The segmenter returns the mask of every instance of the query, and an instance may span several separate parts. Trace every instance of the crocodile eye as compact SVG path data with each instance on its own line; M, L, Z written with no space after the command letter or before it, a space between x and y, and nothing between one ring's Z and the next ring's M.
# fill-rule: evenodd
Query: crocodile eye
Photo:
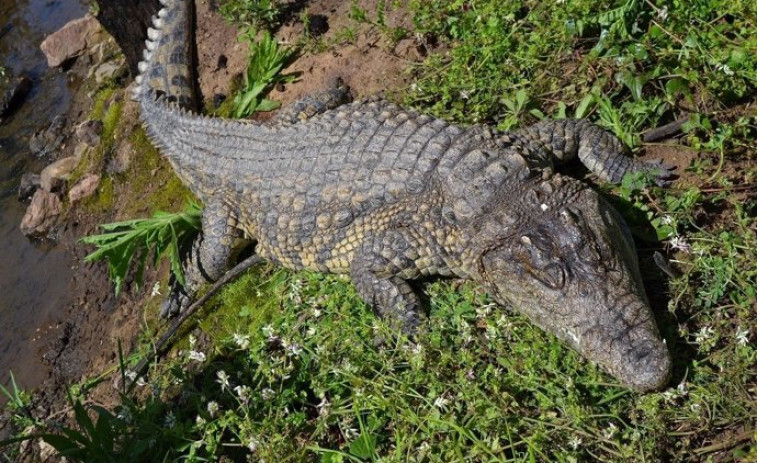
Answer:
M542 268L536 268L530 267L527 269L528 273L550 289L555 290L561 290L565 287L566 278L565 271L562 265L555 263L551 263Z

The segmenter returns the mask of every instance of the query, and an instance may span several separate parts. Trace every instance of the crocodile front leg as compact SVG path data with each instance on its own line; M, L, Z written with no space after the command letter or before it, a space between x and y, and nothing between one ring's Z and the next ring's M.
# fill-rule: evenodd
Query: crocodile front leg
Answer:
M204 284L214 282L223 276L226 271L230 269L238 253L244 246L241 233L235 226L236 221L233 213L225 206L221 204L211 203L204 207L202 222L202 231L192 244L191 248L184 261L183 270L185 285L181 285L172 274L170 281L171 291L163 305L160 312L161 317L171 317L176 315L191 304L199 287Z
M394 328L409 336L416 334L423 320L420 299L409 283L398 275L403 270L414 266L412 262L404 255L407 243L399 232L389 232L382 237L377 237L366 242L351 264L351 279L362 299L373 307L374 311Z
M624 145L619 139L604 129L585 120L546 120L514 132L513 135L527 139L540 156L557 164L579 157L584 165L601 179L618 185L626 173L644 172L656 175L656 183L661 186L667 186L673 176L672 167L659 162L649 163L636 160L628 156ZM502 136L507 139L508 134Z

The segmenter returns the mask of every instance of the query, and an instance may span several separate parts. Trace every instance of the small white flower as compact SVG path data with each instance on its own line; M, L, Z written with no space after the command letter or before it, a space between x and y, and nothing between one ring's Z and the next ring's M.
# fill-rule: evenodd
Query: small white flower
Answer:
M463 100L468 100L470 97L470 92L466 90L462 90L461 92L460 90L460 98Z
M131 409L127 406L122 406L120 410L117 415L117 418L127 424L131 424L133 421L133 415Z
M742 329L740 325L737 329L736 336L735 334L736 340L738 345L742 346L746 346L749 342L749 335L750 333L748 329Z
M247 441L246 446L251 453L255 453L258 447L259 443L257 439L253 438L249 438Z
M728 64L722 63L724 64L719 64L716 66L716 70L721 71L726 75L729 76L733 76L734 74L733 70L730 68Z
M219 404L215 401L212 401L207 404L207 410L211 417L215 417L215 415L219 412L220 408Z
M603 434L606 439L612 439L616 433L617 431L617 427L614 423L610 423L608 427L604 430Z
M188 340L190 347L194 347L195 343L196 345L197 340L196 336L192 334L190 334L188 338Z
M670 239L669 245L670 244L672 250L678 250L686 253L691 252L691 245L683 238L679 236L675 236Z
M699 344L703 344L709 340L713 337L715 333L713 328L709 326L703 326L695 335L695 343Z
M175 416L173 412L169 411L166 415L164 421L164 426L168 428L172 428L176 426L177 421Z
M435 400L433 405L437 408L441 410L445 408L449 404L449 400L443 397L444 396L440 396L435 399Z
M318 318L322 315L322 311L318 308L314 308L313 311L313 316L314 318Z
M151 297L153 297L161 295L160 288L161 286L159 281L156 281L152 288L151 293Z
M138 386L142 387L146 385L147 384L143 377L141 377L137 378L137 376L136 372L130 370L126 370L123 375Z
M234 390L238 397L243 403L247 403L249 401L250 395L250 388L245 385L235 386Z
M311 337L315 335L316 334L316 330L315 327L309 327L306 331L305 333L307 337Z
M244 350L248 349L248 348L250 344L250 336L248 335L244 335L236 333L233 336L235 344L241 349Z
M206 422L206 420L202 417L199 415L197 415L196 418L195 423L197 427L201 428L205 426Z
M583 443L581 438L575 435L569 440L568 444L573 450L577 450L579 446Z
M664 22L668 17L669 16L669 12L667 6L665 6L657 10L657 16L660 21Z
M261 328L263 333L266 337L270 339L275 337L274 330L273 326L269 324Z
M666 225L671 225L673 224L675 220L673 216L669 214L664 214L660 219L661 224Z
M329 401L324 396L321 401L316 407L319 411L319 416L324 416L328 414L331 405Z
M275 391L274 391L270 388L264 388L261 392L261 397L265 400L269 400L275 396Z
M477 318L486 318L491 314L492 310L495 305L493 304L487 304L477 308L476 309Z
M679 397L684 397L688 395L688 392L686 382L684 381L679 384L676 389Z
M296 343L293 343L288 345L286 349L289 353L290 356L297 356L301 354L303 350L302 346Z
M225 390L230 388L229 376L228 375L224 370L219 370L216 374L217 378L216 382L218 382L221 386L222 390Z
M206 359L206 355L202 352L191 350L188 352L188 356L189 360L198 362L203 363Z

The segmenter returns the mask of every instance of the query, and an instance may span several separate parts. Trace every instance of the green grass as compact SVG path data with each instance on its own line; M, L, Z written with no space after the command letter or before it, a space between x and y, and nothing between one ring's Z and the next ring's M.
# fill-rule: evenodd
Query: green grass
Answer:
M547 117L583 116L602 124L634 148L640 148L640 133L690 113L681 143L700 153L681 181L670 189L622 187L601 189L625 214L637 236L647 290L674 358L674 377L668 390L646 394L633 393L510 309L496 306L475 285L440 280L423 286L429 297L429 326L416 345L395 337L363 304L348 281L338 277L270 269L252 272L227 287L210 304L214 310L200 316L199 329L182 339L172 357L152 367L146 383L111 413L100 428L112 427L114 460L183 461L380 462L720 462L757 460L757 347L757 207L754 139L757 132L757 6L749 0L638 1L470 2L433 0L413 3L414 25L410 33L442 44L441 50L415 69L417 80L405 96L405 103L460 123L486 122L505 130ZM655 249L670 257L676 275L668 279L651 262ZM378 336L391 340L380 348L373 344ZM352 14L359 21L361 11L355 3ZM362 21L374 22L364 10Z

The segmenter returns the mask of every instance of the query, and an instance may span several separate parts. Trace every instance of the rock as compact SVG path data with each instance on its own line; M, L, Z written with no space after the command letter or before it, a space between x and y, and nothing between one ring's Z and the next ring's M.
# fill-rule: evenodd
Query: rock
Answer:
M76 146L74 150L74 157L80 159L93 149L93 147L83 142L79 142Z
M101 176L97 174L87 174L74 186L70 190L68 194L69 200L72 203L79 201L92 195L97 189L101 180Z
M58 115L53 120L49 127L44 130L36 132L31 138L29 143L29 147L33 154L41 157L52 154L61 146L65 139L65 135L64 131L66 126L67 121L66 117L62 115Z
M55 32L45 38L40 47L46 56L49 67L57 67L63 64L67 61L78 56L98 41L100 33L102 29L99 23L94 17L87 15L88 16L71 21Z
M76 136L79 141L93 147L99 145L101 135L103 128L103 122L96 120L87 120L78 125L75 130Z
M15 79L0 98L0 125L19 108L23 103L28 93L32 86L32 80L24 76L22 76Z
M70 176L71 172L76 168L79 160L76 156L70 156L54 162L43 169L40 175L40 185L42 189L48 192L53 192L60 191L65 182Z
M411 38L405 38L398 42L394 49L394 54L399 57L412 61L420 61L422 57L422 54L415 39Z
M56 225L61 211L61 202L57 195L40 189L38 189L35 193L29 206L21 222L20 228L22 233L27 236L40 237L47 235Z
M100 85L109 80L114 80L120 78L128 71L124 60L122 58L121 60L111 61L103 63L94 69L92 73L97 84Z
M27 172L22 175L19 186L18 195L19 200L24 200L32 196L36 190L40 187L40 175L29 172Z

